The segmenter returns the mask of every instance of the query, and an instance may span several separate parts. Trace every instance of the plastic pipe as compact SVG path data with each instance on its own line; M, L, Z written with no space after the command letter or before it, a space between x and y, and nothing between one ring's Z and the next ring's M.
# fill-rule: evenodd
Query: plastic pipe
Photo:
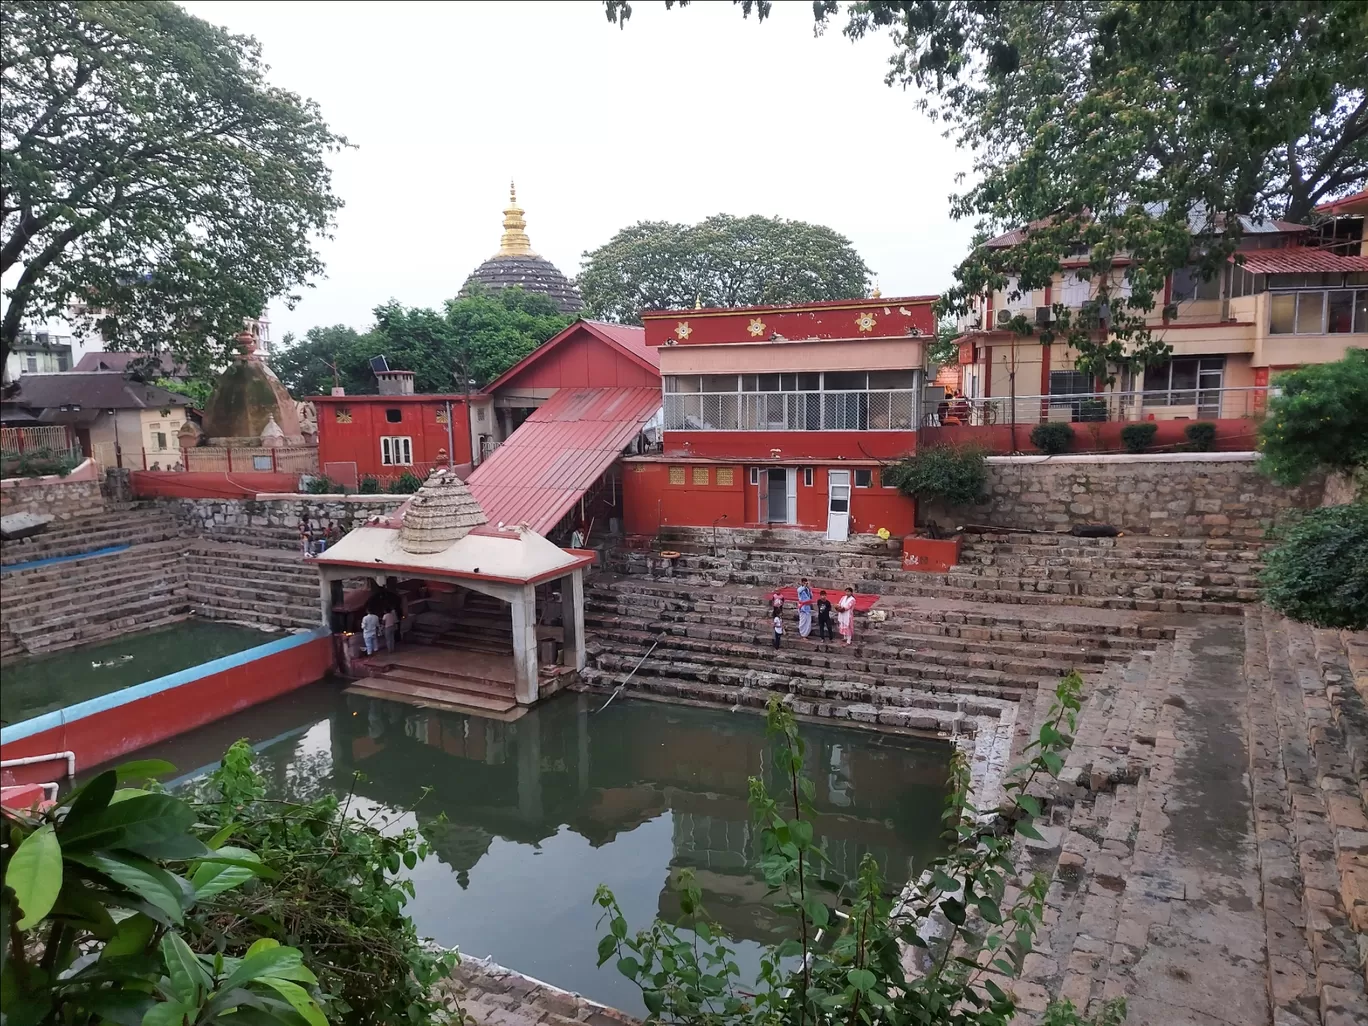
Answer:
M74 779L76 771L76 756L74 751L55 752L47 754L0 761L0 770L10 768L44 763L64 759L67 764L67 777Z

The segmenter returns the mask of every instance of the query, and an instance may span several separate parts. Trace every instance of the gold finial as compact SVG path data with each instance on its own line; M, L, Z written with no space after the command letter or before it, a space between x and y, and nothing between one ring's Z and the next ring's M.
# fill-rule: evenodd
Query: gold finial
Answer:
M703 309L703 305L701 301L701 293L696 293L696 300L695 309Z
M870 297L876 299L881 298L881 290L876 278L873 290Z
M526 232L526 222L523 209L517 205L515 184L510 181L510 205L504 210L503 233L499 250L496 256L536 256L530 245L530 240Z

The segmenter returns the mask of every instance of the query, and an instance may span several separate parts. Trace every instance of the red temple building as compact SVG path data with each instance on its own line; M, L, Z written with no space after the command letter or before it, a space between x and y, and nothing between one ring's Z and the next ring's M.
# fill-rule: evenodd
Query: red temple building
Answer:
M914 531L915 504L881 480L881 466L915 450L924 381L924 344L935 332L932 296L837 301L796 306L682 310L643 313L647 346L658 350L663 384L663 451L624 458L623 489L627 532L652 535L665 526L787 527L823 532L833 540L886 528L896 536Z

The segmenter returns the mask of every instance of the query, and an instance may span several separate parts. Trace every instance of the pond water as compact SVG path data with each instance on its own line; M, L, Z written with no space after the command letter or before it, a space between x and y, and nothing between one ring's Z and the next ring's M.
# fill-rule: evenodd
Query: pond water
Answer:
M10 724L147 681L284 637L283 632L270 632L239 625L192 619L163 627L53 653L6 660L3 670L4 686L0 690L0 718Z
M226 746L243 735L257 743L260 767L276 797L309 798L327 789L345 795L359 770L354 799L367 814L381 808L421 831L436 853L411 872L417 898L408 906L421 934L627 1011L644 1014L637 990L610 965L596 969L597 911L591 902L598 883L612 886L633 929L647 926L654 916L678 917L678 903L670 884L685 866L694 869L709 912L735 941L743 972L754 973L763 946L788 936L791 928L752 865L756 844L747 806L747 777L771 773L770 747L760 715L621 698L598 713L601 697L560 695L510 724L342 694L331 684L315 685L131 757L165 757L193 776L215 762ZM808 773L816 783L817 837L824 839L834 880L853 880L863 853L872 852L896 891L936 853L950 749L946 743L805 723Z

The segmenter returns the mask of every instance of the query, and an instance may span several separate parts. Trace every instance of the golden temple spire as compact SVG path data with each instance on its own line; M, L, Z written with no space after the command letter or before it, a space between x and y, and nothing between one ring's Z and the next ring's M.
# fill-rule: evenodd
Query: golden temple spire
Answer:
M526 222L523 209L517 205L516 190L514 183L510 182L510 204L504 211L503 233L499 250L496 256L536 256L530 245L530 240L526 232Z

